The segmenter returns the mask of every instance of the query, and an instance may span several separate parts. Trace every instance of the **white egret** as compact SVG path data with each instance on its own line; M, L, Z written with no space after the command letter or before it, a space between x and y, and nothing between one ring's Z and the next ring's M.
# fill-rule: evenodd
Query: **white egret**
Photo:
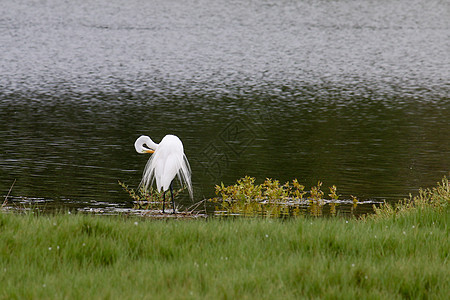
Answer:
M181 140L176 135L166 135L159 144L154 143L150 137L142 135L136 140L134 145L137 152L142 154L149 153L153 153L147 163L143 173L143 177L140 186L146 189L156 180L157 191L159 192L163 191L163 212L164 214L165 202L165 194L168 189L170 189L173 208L173 213L175 213L175 208L172 184L173 179L177 176L181 183L186 185L191 198L193 198L193 193L191 179L191 171L189 163L185 154Z

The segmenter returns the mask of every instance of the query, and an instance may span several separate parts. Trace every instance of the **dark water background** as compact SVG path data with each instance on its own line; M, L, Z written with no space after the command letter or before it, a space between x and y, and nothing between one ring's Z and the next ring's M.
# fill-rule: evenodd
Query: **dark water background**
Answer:
M244 175L254 176L260 182L269 177L284 181L296 178L308 187L321 179L325 186L336 185L344 200L351 194L363 200L398 200L417 190L434 184L450 171L450 6L448 1L403 0L395 1L275 1L157 0L31 1L2 0L0 8L0 194L6 195L12 183L17 180L9 199L84 207L127 205L128 198L117 183L118 179L134 187L138 185L147 157L136 154L132 143L141 134L150 135L157 143L169 132L182 138L193 172L195 200L213 196L213 186L217 183L231 184Z

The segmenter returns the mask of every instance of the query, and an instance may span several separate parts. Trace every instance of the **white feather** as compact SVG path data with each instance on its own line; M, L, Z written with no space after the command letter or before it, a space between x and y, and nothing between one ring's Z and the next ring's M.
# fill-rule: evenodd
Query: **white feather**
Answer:
M145 167L142 180L140 186L147 190L156 180L156 185L159 192L168 190L173 179L177 176L181 184L185 184L187 187L191 198L193 198L193 192L191 180L191 169L184 151L183 145L180 139L174 135L166 135L159 144L155 144L148 136L142 136L136 140L135 145L136 151L139 153L145 153L142 149L150 149L155 151L150 158Z

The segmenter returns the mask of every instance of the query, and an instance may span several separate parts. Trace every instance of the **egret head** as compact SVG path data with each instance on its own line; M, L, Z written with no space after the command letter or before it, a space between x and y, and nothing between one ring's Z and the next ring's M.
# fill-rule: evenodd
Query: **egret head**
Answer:
M134 145L137 152L142 154L149 153L154 153L158 145L151 140L150 137L142 135L135 141Z

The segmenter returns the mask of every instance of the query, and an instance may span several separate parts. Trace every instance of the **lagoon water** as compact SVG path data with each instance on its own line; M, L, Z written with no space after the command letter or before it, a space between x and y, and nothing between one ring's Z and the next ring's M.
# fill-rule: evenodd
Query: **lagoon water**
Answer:
M333 1L308 0L302 1L130 0L59 1L3 0L0 9L0 193L5 196L15 179L10 199L48 203L48 205L86 207L128 205L128 197L117 183L118 179L135 188L138 184L147 158L134 152L133 142L141 134L150 135L157 143L168 133L177 134L184 143L186 153L191 163L196 201L214 195L214 183L231 184L244 175L255 176L259 183L267 177L286 181L295 178L307 186L323 181L325 187L335 184L345 200L352 194L360 199L395 201L437 182L450 172L450 7L447 1L436 0L362 1L339 0Z

